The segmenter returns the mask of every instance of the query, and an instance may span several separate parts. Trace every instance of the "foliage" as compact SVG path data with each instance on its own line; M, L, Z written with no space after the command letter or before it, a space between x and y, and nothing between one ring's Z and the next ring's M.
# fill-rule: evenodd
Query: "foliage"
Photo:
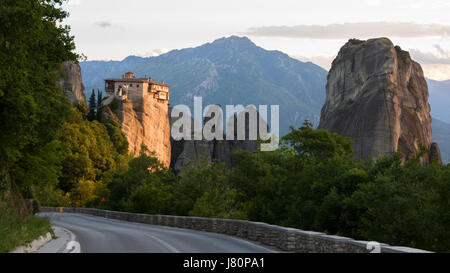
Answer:
M113 180L107 185L110 190L108 201L109 208L116 210L127 210L135 212L160 213L173 213L173 196L171 192L172 185L175 180L175 176L160 163L153 153L147 156L148 150L143 145L140 155L129 162L129 169L118 173L111 179Z
M299 157L303 157L316 158L320 160L325 160L339 155L345 159L350 159L353 155L353 148L349 138L341 137L335 133L331 133L324 129L312 130L312 124L306 121L298 131L291 127L291 132L284 136L283 139L284 143L290 146L295 150Z
M230 184L227 170L224 164L216 163L201 162L195 169L186 169L182 177L176 177L171 170L165 168L152 153L144 152L129 162L129 167L126 171L116 174L108 186L110 190L107 209L156 214L191 215L207 217L245 218L244 212L238 209L236 199L236 190L232 189Z
M96 120L100 122L102 122L103 115L102 100L102 94L99 89L98 91L97 89L97 102L96 107L97 105L96 114Z
M3 253L11 251L16 247L28 244L40 236L49 232L53 233L50 224L49 219L45 218L40 218L35 216L29 215L24 219L18 216L14 208L11 208L6 205L0 199L0 253Z
M186 168L176 188L177 206L177 212L181 215L186 215L208 217L239 218L245 217L243 211L240 210L236 201L236 191L232 187L229 181L229 171L223 163L211 163L207 161L203 161L195 168Z
M373 240L396 245L402 245L438 251L450 251L450 207L448 201L450 197L450 168L438 164L422 165L420 159L427 154L426 148L403 163L401 153L383 157L375 162L354 160L351 140L324 130L314 130L308 121L298 129L291 128L291 132L282 138L282 148L272 152L255 152L241 151L233 153L233 169L227 169L224 164L205 161L183 170L181 177L175 177L169 170L165 170L155 158L143 154L130 162L129 170L115 175L110 185L109 209L114 209L157 214L167 214L245 219L351 237L364 240Z
M100 197L95 194L97 184L100 184L103 179L108 177L110 171L115 170L127 164L128 158L128 150L123 147L129 147L126 139L117 124L113 122L109 122L105 125L95 120L93 121L85 120L80 112L72 108L71 116L67 119L63 128L59 139L59 143L61 147L62 163L62 173L59 179L59 188L64 192L69 194L73 206L84 206L87 202Z
M449 168L435 163L428 165L421 164L420 159L427 154L425 149L404 163L400 152L380 159L375 162L353 160L350 142L346 139L322 130L313 130L310 124L306 123L300 129L294 130L283 138L286 145L278 151L259 153L240 152L234 155L235 166L231 173L231 179L238 194L240 202L244 202L249 220L324 232L352 237L365 240L373 240L396 245L404 245L438 251L450 251L449 232L450 228L448 203L450 174Z
M57 81L61 76L62 62L69 60L76 60L77 56L73 51L75 47L72 37L69 33L69 27L60 24L67 16L66 12L56 6L63 1L57 0L28 1L22 0L4 0L0 5L0 68L0 163L2 176L7 175L14 178L19 188L26 192L31 192L31 184L38 181L53 183L59 170L53 141L55 140L69 109L69 103ZM44 163L48 157L50 162Z
M87 119L90 121L92 121L96 119L97 101L96 102L95 92L96 91L92 90L89 100L89 105L88 103L89 111L87 115Z
M115 148L119 154L127 154L128 150L128 142L126 137L122 131L120 124L112 120L108 119L107 120L103 120L102 123L106 128L108 132L110 138Z
M73 205L82 206L97 199L100 195L105 193L106 184L112 176L112 172L126 165L129 159L126 138L121 134L119 125L109 121L104 124L94 120L90 121L85 119L89 114L83 101L72 108L58 81L65 77L62 64L66 61L76 61L80 56L74 53L75 46L69 28L62 23L66 19L68 14L60 8L63 0L3 0L0 5L0 139L0 199L12 193L22 202L16 202L11 199L0 200L0 249L5 252L12 247L38 237L49 227L48 221L30 216L30 210L26 208L23 198L34 199L37 209L40 204L49 206L64 205Z
M114 98L109 105L109 106L111 110L114 114L118 115L118 114L120 103L118 99Z

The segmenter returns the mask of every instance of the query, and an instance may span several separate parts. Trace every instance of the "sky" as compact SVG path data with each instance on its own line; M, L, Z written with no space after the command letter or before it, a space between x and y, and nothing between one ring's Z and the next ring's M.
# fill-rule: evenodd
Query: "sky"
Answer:
M450 0L316 0L312 1L292 0L117 0L69 0L63 7L71 16L63 23L70 25L77 45L77 52L85 54L89 60L121 60L130 55L143 56L156 56L171 50L197 46L231 35L246 36L259 46L269 50L279 50L303 61L311 61L329 70L332 61L346 41L351 38L365 39L380 37L388 37L397 45L410 52L413 59L421 63L426 77L437 80L450 80Z

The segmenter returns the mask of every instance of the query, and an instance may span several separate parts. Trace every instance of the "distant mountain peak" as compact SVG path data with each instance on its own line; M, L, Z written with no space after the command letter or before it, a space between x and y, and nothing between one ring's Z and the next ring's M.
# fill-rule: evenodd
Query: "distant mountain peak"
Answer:
M120 62L125 63L133 63L140 60L145 59L142 57L134 55L131 55L126 57Z

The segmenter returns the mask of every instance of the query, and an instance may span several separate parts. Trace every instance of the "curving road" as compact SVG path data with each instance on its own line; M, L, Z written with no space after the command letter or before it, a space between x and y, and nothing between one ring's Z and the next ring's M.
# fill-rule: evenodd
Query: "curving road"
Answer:
M235 237L225 235L184 229L129 222L109 219L83 214L59 213L41 213L40 216L45 217L49 217L53 226L62 227L70 231L75 235L75 239L80 245L81 253L260 253L277 252L276 250L263 246Z

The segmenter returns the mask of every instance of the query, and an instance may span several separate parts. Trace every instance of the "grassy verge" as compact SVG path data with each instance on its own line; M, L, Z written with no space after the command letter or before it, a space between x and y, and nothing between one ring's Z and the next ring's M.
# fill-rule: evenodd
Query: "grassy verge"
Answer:
M31 243L32 241L49 232L53 233L49 220L50 219L37 217L31 215L24 218L26 219L21 219L13 210L0 206L0 253L8 252L19 246L25 245Z

